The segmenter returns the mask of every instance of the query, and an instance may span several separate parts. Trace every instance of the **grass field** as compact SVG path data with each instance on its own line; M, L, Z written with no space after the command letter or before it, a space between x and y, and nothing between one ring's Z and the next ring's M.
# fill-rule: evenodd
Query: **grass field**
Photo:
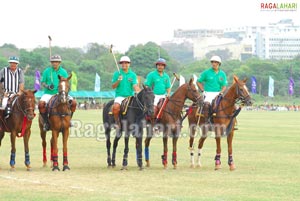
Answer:
M83 128L81 133L73 132L69 142L69 161L71 172L52 172L50 167L42 168L42 148L37 123L37 118L34 119L30 144L31 163L33 171L27 172L24 165L24 155L22 138L17 140L16 172L9 171L10 143L9 133L5 136L0 149L0 200L72 200L156 200L160 201L193 200L300 200L300 137L299 112L274 112L242 111L238 117L239 129L235 134L233 145L234 150L233 155L237 167L236 171L230 172L227 163L227 149L226 140L222 138L222 169L214 172L215 139L211 138L207 139L204 146L202 161L204 167L191 169L189 164L188 137L179 138L178 159L178 167L175 171L171 166L171 143L169 139L169 168L164 170L161 163L162 145L162 138L152 139L150 148L151 166L143 171L138 170L135 160L134 140L130 139L129 167L128 171L120 171L122 154L124 146L123 139L119 142L117 157L117 166L114 170L106 168L106 150L103 136L96 127L101 123L101 111L97 110L81 111L76 112L74 116L75 123ZM62 162L61 140L60 139L59 152L59 162ZM182 131L187 133L187 121ZM50 138L50 133L48 133L48 143Z

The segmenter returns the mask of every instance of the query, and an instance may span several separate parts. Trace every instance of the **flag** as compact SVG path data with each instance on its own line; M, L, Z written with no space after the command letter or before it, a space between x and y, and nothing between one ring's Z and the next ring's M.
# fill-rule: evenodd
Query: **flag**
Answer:
M198 78L197 77L194 73L193 75L193 79L194 79L193 83L195 84L197 90L198 90L197 81Z
M291 95L292 96L294 92L294 84L295 84L293 79L294 78L290 77L289 82L289 95Z
M274 80L270 75L269 78L269 85L268 96L270 97L274 97Z
M257 83L256 77L254 76L252 76L251 79L251 91L254 95L255 94L257 93L256 89Z
M94 91L96 92L100 92L100 77L98 73L96 73L95 80L95 84Z
M181 75L180 74L179 86L180 86L184 84L185 84L185 78Z
M71 86L71 91L77 91L77 82L78 82L76 73L73 71L72 71Z
M36 91L40 90L41 86L40 81L41 75L39 70L36 70L35 73L35 81L34 86L35 90L38 90Z

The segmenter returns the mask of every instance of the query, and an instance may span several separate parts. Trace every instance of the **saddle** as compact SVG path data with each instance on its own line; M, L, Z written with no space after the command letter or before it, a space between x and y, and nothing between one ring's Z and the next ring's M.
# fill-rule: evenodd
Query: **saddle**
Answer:
M128 108L131 103L133 99L133 96L132 96L125 98L122 102L120 108L120 114L124 115L128 114L127 113ZM109 110L109 115L113 115L112 109L113 107L113 105L112 105Z
M216 113L218 112L218 107L222 99L222 96L218 96L214 99L213 99L211 103L207 102L206 101L202 107L198 107L196 114L196 116L205 117L209 122L213 123L213 117L216 117Z

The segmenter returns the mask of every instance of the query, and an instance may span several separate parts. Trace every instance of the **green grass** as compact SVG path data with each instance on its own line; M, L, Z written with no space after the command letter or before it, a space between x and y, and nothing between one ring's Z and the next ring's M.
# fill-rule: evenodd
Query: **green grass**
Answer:
M101 124L101 111L97 110L78 111L74 114L74 120L80 120L86 127L81 130L81 137L74 132L69 140L69 161L71 172L52 172L50 168L42 168L42 150L37 123L37 118L34 119L30 144L31 164L34 171L26 172L24 165L23 139L17 139L16 172L9 172L10 142L9 133L5 136L0 149L0 200L94 200L156 200L160 201L169 200L299 200L300 192L300 137L299 112L274 112L242 111L238 117L239 129L235 134L233 145L233 155L237 167L236 171L230 172L227 163L227 150L226 139L222 138L222 170L214 171L215 140L211 138L207 139L204 146L202 160L203 168L190 169L189 165L188 137L181 137L178 142L178 166L176 170L172 169L170 160L172 145L169 139L169 167L166 171L161 166L162 138L154 138L151 142L150 150L151 166L143 171L139 171L136 165L135 158L134 139L130 139L129 166L129 171L120 171L122 154L124 147L123 139L120 140L117 155L117 167L113 169L106 169L106 150L103 135L96 129L91 129L93 125ZM60 135L59 152L59 162L62 162L62 146ZM182 132L187 132L186 121ZM50 133L48 133L48 143L50 138Z

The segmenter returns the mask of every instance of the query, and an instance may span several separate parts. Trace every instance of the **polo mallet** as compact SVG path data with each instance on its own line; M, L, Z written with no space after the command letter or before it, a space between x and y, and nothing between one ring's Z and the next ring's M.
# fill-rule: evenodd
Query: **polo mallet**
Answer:
M111 43L110 49L110 53L112 53L115 63L119 73L120 73L119 65L118 64L115 56L112 50L113 46Z
M51 58L52 52L51 47L51 43L52 39L50 35L48 35L49 43L49 53L50 57L48 58Z
M169 100L169 98L168 98L170 94L172 88L176 80L180 81L179 80L179 78L177 74L175 73L173 73L174 77L170 87L170 90L161 107L157 115L157 120L159 120L161 118L162 112Z

